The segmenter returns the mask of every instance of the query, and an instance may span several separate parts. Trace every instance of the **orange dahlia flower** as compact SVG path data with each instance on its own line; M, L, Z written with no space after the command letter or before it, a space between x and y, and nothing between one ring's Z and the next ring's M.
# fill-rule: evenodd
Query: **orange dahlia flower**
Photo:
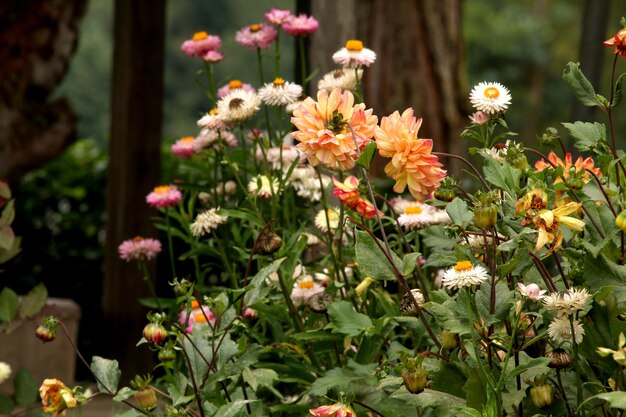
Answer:
M431 153L433 145L432 139L421 139L417 137L418 131L422 123L422 119L416 119L412 108L408 108L401 114L397 111L381 120L380 127L376 126L374 132L375 140L381 156L391 158L391 162L385 166L385 173L397 181L393 188L395 192L402 193L408 185L410 192L415 198L419 199L435 190L446 175L446 171L441 168L442 164L438 162L438 157Z
M614 47L614 53L626 58L626 28L623 28L616 33L613 37L602 43L606 46Z
M352 210L356 211L361 216L365 218L370 219L376 216L377 212L381 215L384 214L377 210L373 204L360 196L358 190L359 180L354 176L348 176L343 183L334 177L332 179L335 186L333 193L342 203Z
M571 175L571 169L574 168L575 173L581 175L577 175L584 183L588 183L590 179L590 175L587 170L593 172L597 177L602 175L601 169L595 167L593 159L590 156L583 160L581 156L572 164L572 156L569 152L565 154L565 159L561 160L553 151L549 152L548 159L553 165L549 164L544 159L538 160L535 164L535 173L540 172L548 168L552 169L554 164L554 166L563 168L561 177L555 179L554 183L562 182L562 178L569 178Z
M320 90L317 94L317 102L309 97L294 111L291 121L299 131L291 133L293 137L300 142L296 147L306 154L311 165L323 164L332 169L347 170L354 167L357 156L355 141L349 126L351 126L359 149L363 148L373 135L377 120L372 109L365 110L365 103L355 104L352 92L335 89L331 92Z

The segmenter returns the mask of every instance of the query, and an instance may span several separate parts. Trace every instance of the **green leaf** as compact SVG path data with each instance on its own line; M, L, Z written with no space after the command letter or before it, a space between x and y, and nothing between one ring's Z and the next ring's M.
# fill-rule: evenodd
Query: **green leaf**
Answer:
M582 275L588 288L591 293L599 292L606 287L611 287L621 307L626 307L626 266L619 265L609 260L605 255L601 254L597 257L593 257L588 254L584 260L584 267Z
M116 393L121 374L117 360L106 359L98 356L93 356L90 368L93 373L98 379L97 383L99 391Z
M507 378L511 379L529 370L537 368L542 372L546 372L549 370L547 366L551 359L542 357L537 358L532 358L527 362L515 367L512 371L507 374Z
M130 409L120 413L115 414L111 417L142 417L145 415L133 409Z
M0 393L0 414L3 415L9 415L12 410L13 410L14 404L12 399L8 395ZM0 181L0 185L2 184Z
M590 400L595 398L607 401L609 403L610 407L620 409L626 410L626 392L620 391L613 392L607 392L598 394L588 399Z
M446 207L446 211L452 220L452 222L456 225L464 227L468 225L472 221L473 217L473 213L469 209L467 203L459 197L455 197Z
M249 384L252 389L256 392L259 387L266 387L272 389L275 382L278 381L279 377L278 373L271 369L260 368L258 369L253 369L253 370L248 367L245 367L242 373L242 376L245 382Z
M256 302L259 298L262 289L265 283L267 278L272 274L278 270L281 264L286 258L283 257L274 261L270 264L260 270L252 279L249 285L250 289L244 297L244 304L248 306Z
M173 405L177 406L188 403L194 399L194 395L186 395L188 385L188 381L187 376L180 372L176 372L172 378L172 383L168 385L168 392L172 398Z
M520 180L522 171L507 164L501 164L494 159L488 158L483 167L483 171L485 175L485 179L490 183L503 190L511 196L516 196L518 193Z
M0 249L7 250L11 249L14 245L15 239L16 237L11 227L9 225L4 227L0 227Z
M322 377L315 380L312 385L309 393L313 395L324 396L331 390L340 391L346 393L359 393L370 390L375 386L377 379L374 375L374 371L377 365L376 363L365 365L358 365L351 360L348 366L343 368L335 368L329 371Z
M626 74L626 73L622 73L617 79L615 83L615 90L613 101L611 104L611 107L616 107L621 102L623 95L622 88L622 84L623 78Z
M361 313L357 313L351 303L347 301L336 301L329 305L328 312L330 319L335 331L350 336L356 336L373 328L373 323L369 317Z
M356 241L355 250L356 260L363 275L371 277L378 280L395 280L395 273L394 269L385 255L381 250L380 247L384 248L384 244L378 239L374 240L367 232L361 231L356 231ZM396 267L400 268L403 264L400 258L392 251L391 256Z
M563 125L568 131L570 135L574 140L574 144L577 149L581 151L590 151L597 147L600 143L606 141L606 128L604 124L596 122L595 123L578 121L573 123L563 123Z
M4 207L2 211L2 215L0 215L0 228L2 228L9 225L13 222L15 215L14 204L14 200L10 200Z
M184 338L183 343L183 347L188 354L191 370L196 381L202 381L208 369L208 365L206 361L212 361L212 354L211 347L207 338L202 336L201 332L194 332L190 335L193 341L193 345L188 338ZM202 354L202 356L198 351L199 349Z
M33 316L41 311L45 304L48 297L48 293L46 288L44 284L40 283L29 291L29 292L22 300L20 308L20 317L29 317Z
M247 404L254 402L256 400L236 400L228 404L222 406L215 412L214 417L234 417L238 416L243 413L245 409Z
M138 392L128 387L122 387L113 398L113 401L120 402L127 400L133 396Z
M312 330L310 331L293 334L291 337L297 340L306 341L316 342L327 341L333 341L337 342L342 340L342 336L340 335L328 333L327 331L321 330Z
M454 415L457 408L463 407L466 403L463 399L453 395L439 391L433 390L427 388L422 392L416 395L411 393L403 386L393 393L392 393L390 397L400 399L414 407L429 408L445 407L449 413L448 415Z
M357 165L361 166L367 170L369 170L372 161L377 147L375 141L370 141L365 147L362 151L360 156L356 161Z
M0 293L0 321L4 321L8 322L14 319L18 313L19 305L19 300L17 295L14 291L7 287L5 287Z
M601 103L597 99L595 91L592 85L581 71L578 63L569 62L566 67L563 74L563 78L572 88L574 93L583 105L591 107L596 106L601 107Z
M406 276L410 274L415 270L420 254L421 253L415 252L411 253L409 253L404 256L402 260L403 264L402 272L404 276Z
M15 399L17 403L22 406L27 406L36 402L40 392L38 390L39 386L28 371L24 368L20 368L16 373L14 377L13 384L15 392Z

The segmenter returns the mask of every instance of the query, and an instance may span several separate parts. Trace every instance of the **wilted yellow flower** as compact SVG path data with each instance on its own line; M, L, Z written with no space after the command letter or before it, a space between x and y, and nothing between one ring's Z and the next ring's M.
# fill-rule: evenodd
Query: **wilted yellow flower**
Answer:
M73 395L73 391L57 379L45 379L39 389L41 400L42 398L43 409L44 413L53 412L52 417L55 417L59 415L65 416L66 410L77 406L77 401Z

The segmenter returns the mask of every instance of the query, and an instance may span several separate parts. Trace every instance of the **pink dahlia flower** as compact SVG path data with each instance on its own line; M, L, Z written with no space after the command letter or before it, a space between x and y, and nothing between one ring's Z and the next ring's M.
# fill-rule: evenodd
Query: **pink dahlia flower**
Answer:
M385 168L385 173L397 181L392 190L398 193L402 193L408 185L409 192L417 199L420 199L434 191L446 175L446 171L441 168L442 164L438 161L438 157L431 153L433 145L432 139L419 139L417 135L422 122L421 118L416 120L413 114L413 109L409 108L401 115L397 111L387 117L382 118L380 126L375 128L375 138L379 153L383 157L392 158Z
M162 245L158 240L150 238L144 238L140 236L135 237L135 238L124 241L118 248L120 258L126 261L130 261L134 260L141 261L145 261L150 260L156 257L158 253L160 253L162 249Z
M353 409L349 406L341 403L337 403L333 405L326 405L318 407L313 409L309 409L310 414L316 417L356 417L356 414Z
M164 185L156 187L152 192L148 194L146 198L146 202L151 206L157 208L165 208L176 205L180 202L182 198L182 194L175 185Z
M184 41L181 46L181 50L190 57L202 57L210 51L213 51L221 47L221 39L217 36L213 35L209 35L205 32L196 32L192 39Z
M235 79L230 81L229 83L221 87L217 91L217 98L220 99L226 96L235 90L242 90L254 93L257 91L249 84Z
M235 38L238 43L247 48L253 51L260 49L267 49L276 38L278 34L275 28L263 23L258 24L254 24L246 27L238 31Z
M270 11L264 14L267 21L272 24L278 26L283 26L290 18L294 17L290 10L285 10L277 9L272 7Z
M298 36L303 36L310 35L314 33L318 30L319 26L318 21L314 18L305 14L301 14L298 16L294 16L285 23L284 23L282 27L285 32L291 35Z
M306 154L311 165L315 166L321 163L332 169L347 170L355 166L354 160L358 157L356 147L362 149L373 136L377 120L372 109L365 110L365 103L354 104L354 97L351 92L335 89L331 92L320 90L317 94L317 102L309 97L294 111L291 121L299 131L292 132L292 137L301 142L296 146ZM349 124L355 136L354 139Z

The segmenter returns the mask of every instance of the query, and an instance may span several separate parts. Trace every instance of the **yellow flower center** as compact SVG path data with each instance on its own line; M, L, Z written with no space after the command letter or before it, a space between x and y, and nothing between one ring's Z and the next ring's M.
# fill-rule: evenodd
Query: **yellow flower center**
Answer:
M180 139L179 138L179 142L184 143L190 143L194 141L195 140L194 137L190 136L187 136Z
M240 80L238 80L234 79L236 80L231 80L229 83L229 88L231 89L235 89L242 88L243 84Z
M286 85L285 84L285 80L283 78L279 77L278 77L274 79L273 84L273 85L277 87Z
M214 108L210 110L209 114L214 115L212 116L216 116L218 114L218 110L215 108Z
M254 24L250 26L250 31L253 32L257 32L261 30L261 26L258 24Z
M462 261L458 261L455 266L454 268L456 272L467 271L472 269L473 267L472 263L469 261L466 260Z
M313 288L314 284L313 281L308 281L302 281L298 283L298 287L301 289L309 289Z
M208 38L208 34L206 32L202 31L203 32L198 32L194 33L192 40L195 41L200 41Z
M198 301L196 300L192 300L191 304L191 308L194 309L198 308L200 305Z
M355 51L357 52L362 50L363 49L363 45L362 41L358 40L348 40L346 43L346 49L350 51Z
M172 187L168 185L164 185L162 186L158 186L154 188L154 192L158 194L165 194L169 192L171 188Z
M423 210L422 209L421 207L416 205L417 206L409 206L405 209L405 213L408 214L421 214Z
M196 322L204 323L208 321L203 313L199 313L195 315L194 318Z
M496 87L490 86L484 90L484 96L489 99L495 99L499 97L500 93L498 89Z
M144 240L144 238L143 237L138 235L139 236L134 237L133 240L137 242L140 241Z

